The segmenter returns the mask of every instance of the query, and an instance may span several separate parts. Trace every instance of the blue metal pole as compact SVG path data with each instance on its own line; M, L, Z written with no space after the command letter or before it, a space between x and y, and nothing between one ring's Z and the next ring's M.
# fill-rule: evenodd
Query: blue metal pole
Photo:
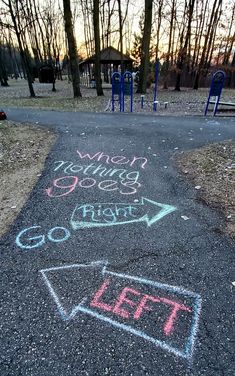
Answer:
M124 113L125 107L125 95L131 96L130 97L130 112L133 112L133 77L131 72L127 71L122 75L122 96L122 110ZM127 79L126 84L125 86L125 79Z
M130 71L131 83L131 112L133 112L133 76L131 72Z
M114 104L115 100L115 95L118 95L119 104L120 108L120 112L121 110L121 76L119 72L114 72L112 75L112 110L114 113L115 108Z
M141 109L143 109L144 105L144 97L146 96L142 95L141 96Z
M119 110L121 113L122 109L122 94L123 96L122 89L122 77L120 73L120 78L119 93Z
M112 102L112 112L114 112L114 72L112 75L112 100L111 98Z
M124 112L124 98L125 100L124 95L124 79L125 73L124 73L121 78L121 101L120 112Z

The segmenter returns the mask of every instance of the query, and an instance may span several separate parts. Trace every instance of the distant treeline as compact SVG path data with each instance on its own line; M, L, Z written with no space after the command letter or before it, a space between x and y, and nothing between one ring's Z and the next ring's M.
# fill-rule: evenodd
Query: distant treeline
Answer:
M35 95L32 84L38 69L43 63L48 62L58 71L62 66L61 61L69 62L69 70L74 90L74 96L81 96L80 87L78 61L95 54L96 58L94 73L96 81L97 94L102 95L100 55L100 50L109 46L113 46L119 50L122 56L126 54L134 58L134 67L140 71L138 87L138 92L144 93L154 71L151 67L158 58L161 64L160 80L164 88L174 86L177 91L182 86L187 86L196 89L201 86L209 85L211 75L215 69L223 69L226 73L226 86L235 88L235 5L234 0L145 0L141 2L114 0L83 0L75 2L68 0L55 1L47 0L0 0L0 77L2 85L7 85L7 76L12 75L16 77L22 75L27 78L31 97ZM122 57L118 69L123 70L123 61Z

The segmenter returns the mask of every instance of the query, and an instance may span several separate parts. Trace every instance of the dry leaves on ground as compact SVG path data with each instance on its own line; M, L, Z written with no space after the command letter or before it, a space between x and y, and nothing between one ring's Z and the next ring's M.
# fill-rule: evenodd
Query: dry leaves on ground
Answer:
M56 138L52 132L30 125L21 125L8 121L0 122L0 237L4 233L20 211L27 199L33 187L36 183L39 177L48 153Z
M227 221L227 227L226 231L233 237L235 237L235 141L231 140L206 146L196 150L184 153L178 159L178 163L182 171L192 180L196 187L200 187L200 197L208 204L223 210Z

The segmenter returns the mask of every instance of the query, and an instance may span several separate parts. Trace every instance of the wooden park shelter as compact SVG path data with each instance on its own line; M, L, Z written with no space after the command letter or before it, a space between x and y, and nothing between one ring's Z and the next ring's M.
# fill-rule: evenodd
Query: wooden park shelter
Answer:
M121 53L114 48L110 46L110 47L104 49L100 51L100 57L102 77L102 81L107 83L111 83L112 73L120 70L121 66ZM86 59L79 64L81 76L81 83L90 85L90 83L94 77L94 73L95 55L93 55ZM132 70L133 59L123 53L123 62L124 70Z

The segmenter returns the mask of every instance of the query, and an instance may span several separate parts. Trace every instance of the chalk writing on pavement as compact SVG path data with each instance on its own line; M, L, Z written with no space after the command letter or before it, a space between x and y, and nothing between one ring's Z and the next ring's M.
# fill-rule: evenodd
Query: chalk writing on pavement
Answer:
M129 195L137 193L137 190L142 186L139 182L140 172L137 170L130 170L130 168L136 168L140 167L141 170L145 169L147 162L147 158L143 157L136 157L128 158L124 156L110 156L102 152L98 152L92 155L87 153L82 153L77 149L76 156L81 160L80 164L75 163L70 161L55 161L54 172L61 173L63 174L52 181L52 185L45 190L47 194L50 198L67 196L79 188L88 189L95 187L102 191L111 192L115 191L123 195ZM124 165L125 168L114 168L113 165ZM88 164L81 164L83 161L88 162Z
M82 228L101 227L141 222L146 222L148 226L150 226L168 214L176 210L174 206L159 203L142 197L141 203L137 204L119 203L110 203L77 205L71 217L71 226L74 230Z
M173 206L160 203L154 201L143 197L140 203L112 203L78 204L73 211L70 222L72 230L83 229L81 228L104 227L118 225L124 225L134 223L145 222L149 227L153 224L177 209ZM58 226L51 228L45 235L41 226L35 225L24 229L19 232L16 238L16 243L18 247L24 250L34 249L43 246L48 241L54 243L60 243L66 241L71 237L71 231L64 227Z
M28 250L37 248L42 246L48 241L55 243L60 243L65 241L68 240L71 235L70 231L66 228L57 226L50 229L46 235L44 234L41 226L32 226L27 228L20 231L16 238L16 243L18 247L24 250Z
M201 305L201 299L198 294L181 288L130 275L107 271L107 262L98 261L90 264L76 264L50 268L41 270L44 281L54 301L62 320L73 320L79 312L90 315L113 326L135 335L178 356L188 359L192 356L197 331ZM71 289L77 281L76 294L72 295ZM70 277L71 285L67 291L69 282Z

